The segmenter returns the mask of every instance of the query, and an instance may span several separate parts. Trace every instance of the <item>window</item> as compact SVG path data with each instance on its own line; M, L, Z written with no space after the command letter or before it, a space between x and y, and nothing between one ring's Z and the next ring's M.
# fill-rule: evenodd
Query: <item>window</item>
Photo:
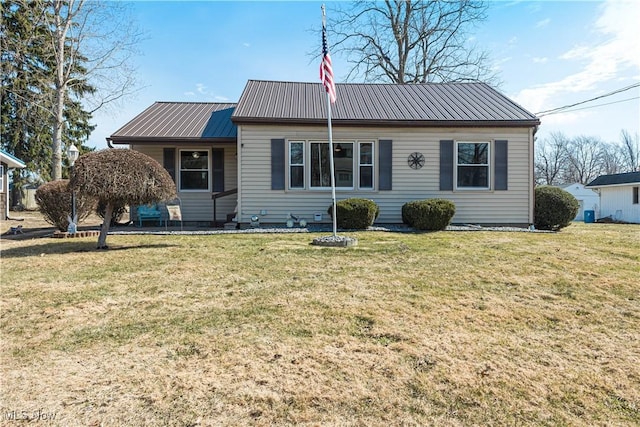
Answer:
M290 171L289 176L289 188L296 189L304 188L304 163L305 153L304 149L305 143L300 141L292 141L289 145L289 167Z
M190 190L209 191L209 152L196 150L180 150L180 190Z
M373 189L373 142L364 142L359 144L359 185L361 189Z
M311 181L310 188L326 188L331 187L330 168L329 144L325 142L312 142L310 145L311 150L310 165ZM334 148L333 154L336 180L335 184L337 188L353 188L353 142L340 142L333 144Z
M632 187L633 197L633 204L639 204L640 202L639 191L640 187L636 186L637 187Z
M489 189L489 143L485 142L481 143L462 142L458 142L456 155L457 183L457 188L466 188Z
M288 142L288 162L287 166L288 174L288 188L293 190L298 189L327 189L331 187L329 143L322 141L299 141L293 140ZM333 155L335 171L335 184L337 189L357 189L373 190L375 181L375 160L374 155L375 143L371 141L335 141L333 145Z

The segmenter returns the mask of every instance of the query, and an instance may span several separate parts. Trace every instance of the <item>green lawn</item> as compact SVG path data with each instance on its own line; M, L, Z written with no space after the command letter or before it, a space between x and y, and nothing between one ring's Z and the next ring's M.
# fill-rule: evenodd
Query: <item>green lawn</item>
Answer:
M451 232L406 234L379 232L347 233L359 241L355 248L323 248L309 245L315 234L260 234L196 236L109 236L109 251L95 251L95 239L38 239L1 242L2 295L0 304L1 357L0 426L12 418L46 419L53 425L146 425L195 426L218 425L429 425L447 426L490 425L640 425L640 225L574 224L559 233Z

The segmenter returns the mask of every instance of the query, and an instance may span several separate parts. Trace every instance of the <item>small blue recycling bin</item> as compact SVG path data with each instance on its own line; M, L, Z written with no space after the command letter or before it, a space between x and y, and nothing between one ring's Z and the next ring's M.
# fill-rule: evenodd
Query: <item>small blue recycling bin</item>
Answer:
M595 221L595 211L593 210L585 210L584 213L584 222L587 223L594 223Z

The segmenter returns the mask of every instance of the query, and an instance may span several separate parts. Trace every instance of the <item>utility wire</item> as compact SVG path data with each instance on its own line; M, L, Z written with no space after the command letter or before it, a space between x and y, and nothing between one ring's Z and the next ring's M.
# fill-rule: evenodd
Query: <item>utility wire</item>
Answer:
M613 95L627 91L637 87L640 87L640 83L636 83L625 87L621 88L605 94L583 101L568 105L535 113L535 115L540 117L551 114L556 114L573 107L594 101L600 99L608 97Z
M634 97L625 99L597 105L575 108L565 110L543 114L538 113L536 116L541 117L555 114L559 114L588 109L604 106L611 105L619 103L626 102L633 100L640 99L640 97Z

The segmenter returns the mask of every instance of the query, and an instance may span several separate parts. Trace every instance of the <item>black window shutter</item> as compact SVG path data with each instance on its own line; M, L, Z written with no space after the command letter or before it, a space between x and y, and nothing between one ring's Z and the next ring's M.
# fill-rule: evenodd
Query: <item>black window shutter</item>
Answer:
M285 139L271 139L271 190L285 190Z
M453 191L454 161L454 140L440 140L440 191Z
M508 190L508 141L504 140L496 140L494 143L494 190Z
M175 152L176 152L175 148L163 148L163 166L167 171L173 180L176 183L175 174Z
M379 183L378 188L382 191L387 191L392 190L392 140L379 140L379 153L378 157L379 175Z
M224 184L224 148L212 148L212 168L213 188L213 192L223 192L225 187Z

